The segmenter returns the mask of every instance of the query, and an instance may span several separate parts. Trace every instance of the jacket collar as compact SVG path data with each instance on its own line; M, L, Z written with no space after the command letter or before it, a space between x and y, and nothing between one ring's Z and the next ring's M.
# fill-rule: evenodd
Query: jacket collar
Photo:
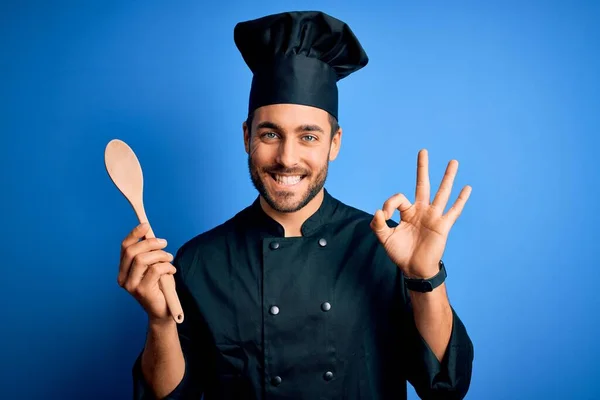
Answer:
M328 191L324 188L324 195L322 203L315 213L310 216L303 224L301 228L301 232L303 236L309 236L317 232L331 221L337 208L339 202L330 195ZM252 226L257 228L262 232L270 236L283 237L285 232L283 226L269 216L262 208L260 204L260 196L257 197L250 207L250 211L251 220L249 222Z

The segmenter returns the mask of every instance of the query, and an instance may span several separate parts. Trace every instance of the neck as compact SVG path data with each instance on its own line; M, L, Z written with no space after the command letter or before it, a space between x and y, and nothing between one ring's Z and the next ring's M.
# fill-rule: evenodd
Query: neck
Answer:
M320 189L322 190L307 204L301 209L295 212L287 213L279 212L275 210L266 202L262 196L260 198L260 204L265 213L284 227L284 236L289 237L302 236L301 228L305 221L317 211L323 202L324 196L324 189Z

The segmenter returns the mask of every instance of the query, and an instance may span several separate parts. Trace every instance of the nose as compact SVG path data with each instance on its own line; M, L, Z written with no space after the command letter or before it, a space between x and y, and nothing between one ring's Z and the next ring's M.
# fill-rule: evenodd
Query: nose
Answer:
M299 154L299 150L293 140L284 139L280 143L276 159L276 162L284 167L289 168L294 166L298 164Z

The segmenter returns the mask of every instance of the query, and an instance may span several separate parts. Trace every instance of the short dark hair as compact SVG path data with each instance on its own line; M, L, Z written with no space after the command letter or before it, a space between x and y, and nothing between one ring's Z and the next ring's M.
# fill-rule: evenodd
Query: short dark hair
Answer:
M339 129L340 127L338 121L334 116L329 113L328 114L328 119L331 126L331 132L330 139L332 140L335 134ZM249 131L251 134L251 129L254 117L254 112L253 112L248 115L246 122Z

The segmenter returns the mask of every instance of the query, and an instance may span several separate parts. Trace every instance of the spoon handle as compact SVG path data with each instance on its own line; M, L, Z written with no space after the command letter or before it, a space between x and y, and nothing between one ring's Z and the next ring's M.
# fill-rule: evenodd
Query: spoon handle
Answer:
M167 274L160 277L159 284L160 288L164 296L169 310L175 322L182 323L184 318L183 310L176 291L176 287L173 275ZM140 223L149 223L145 213L143 205L137 205L139 206L134 208ZM155 238L154 232L150 226L145 236L146 239Z

